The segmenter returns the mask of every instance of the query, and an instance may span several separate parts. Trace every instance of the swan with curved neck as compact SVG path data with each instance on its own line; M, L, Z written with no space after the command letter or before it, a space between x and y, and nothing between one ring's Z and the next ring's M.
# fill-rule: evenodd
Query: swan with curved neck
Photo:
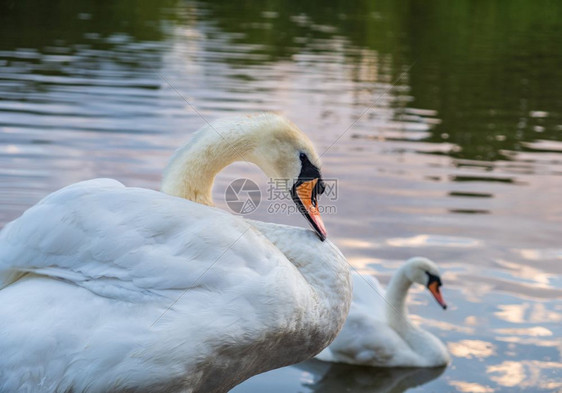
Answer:
M164 174L163 192L127 187L112 179L99 179L73 184L48 196L0 231L0 391L67 392L161 392L222 393L255 374L308 359L330 344L344 324L351 300L351 285L347 262L336 247L324 238L326 234L316 208L322 185L317 154L305 134L281 116L266 114L215 122L196 133L188 143L175 154ZM268 175L295 180L290 190L315 231L282 225L247 221L210 206L212 202L210 191L215 173L236 159L257 163Z
M435 263L426 258L416 257L407 261L392 277L385 292L374 278L361 276L357 274L353 274L353 302L346 324L334 342L317 356L320 360L378 367L433 367L446 365L450 360L446 347L437 337L413 324L408 317L406 307L406 299L409 288L415 283L426 286L443 310L447 307L440 292L441 282L439 271Z

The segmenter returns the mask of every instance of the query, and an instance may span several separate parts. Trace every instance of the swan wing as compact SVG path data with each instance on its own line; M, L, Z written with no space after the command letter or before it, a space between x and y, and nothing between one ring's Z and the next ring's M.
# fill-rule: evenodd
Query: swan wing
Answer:
M0 389L43 391L66 390L98 392L144 386L172 391L172 384L199 386L206 381L221 381L221 373L238 375L240 381L257 372L302 360L314 353L294 349L314 339L306 336L316 298L301 274L269 240L242 219L216 209L154 191L126 187L113 180L99 179L75 184L49 195L0 232L0 353L9 354L0 358ZM279 354L263 360L265 353ZM211 392L216 387L200 388Z
M242 220L212 208L150 190L127 188L117 181L106 179L97 179L72 185L48 196L4 228L0 234L0 288L8 285L24 274L28 273L62 279L86 287L94 292L103 291L104 286L141 289L151 291L186 289L193 285L208 284L214 274L198 279L213 262L223 267L218 258L227 260L230 273L249 274L273 268L277 263L268 263L268 259L244 249L248 237L257 235ZM271 246L261 251L274 255L279 259L282 255ZM220 282L225 285L232 280L226 277Z
M385 323L370 316L352 305L349 316L342 331L330 346L321 353L317 358L324 361L374 366L387 366L400 365L404 359L412 360L412 351L398 334Z

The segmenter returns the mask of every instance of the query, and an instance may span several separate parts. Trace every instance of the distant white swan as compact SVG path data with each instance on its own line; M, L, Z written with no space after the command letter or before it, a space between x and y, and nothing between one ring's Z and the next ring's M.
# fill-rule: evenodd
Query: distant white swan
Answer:
M343 329L331 345L319 354L317 358L324 361L382 367L432 367L443 366L449 363L450 358L446 347L437 337L413 324L407 316L405 301L411 284L416 283L426 286L444 310L446 305L440 292L441 281L438 268L433 262L425 258L416 257L409 260L393 275L385 293L376 279L372 277L353 274L353 300L349 315Z
M214 122L195 133L188 143L177 151L166 169L161 192L124 186L115 180L99 179L73 184L48 196L0 231L0 393L9 392L195 392L223 393L254 374L305 360L317 354L332 341L345 321L351 299L351 286L347 263L337 248L328 241L316 206L322 187L318 157L307 137L297 127L279 115L263 114ZM220 170L236 160L256 163L267 175L277 179L295 179L290 193L316 231L274 224L250 222L210 206L213 179Z

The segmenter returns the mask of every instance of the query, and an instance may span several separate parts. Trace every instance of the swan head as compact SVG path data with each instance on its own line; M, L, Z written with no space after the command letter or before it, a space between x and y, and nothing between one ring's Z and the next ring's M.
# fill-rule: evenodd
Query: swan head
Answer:
M425 286L431 293L440 306L445 310L447 306L440 291L442 284L438 267L434 262L426 258L420 257L414 257L407 261L405 268L406 275L411 281Z
M248 117L257 124L257 131L254 135L255 147L247 154L246 158L261 168L269 178L282 181L277 183L288 187L286 191L290 192L291 196L299 211L308 221L322 241L326 239L327 233L318 209L318 198L325 190L325 186L320 169L320 159L308 137L295 125L283 116L271 113L267 113Z

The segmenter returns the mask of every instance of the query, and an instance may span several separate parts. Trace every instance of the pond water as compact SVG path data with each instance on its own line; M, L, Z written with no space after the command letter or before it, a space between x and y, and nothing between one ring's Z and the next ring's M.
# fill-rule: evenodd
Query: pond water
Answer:
M328 208L323 216L331 238L360 272L374 275L384 284L405 259L419 254L435 260L443 270L444 294L450 309L442 311L423 288L413 288L409 301L414 320L446 342L454 360L448 368L433 370L394 370L333 366L313 361L259 375L235 388L234 392L482 392L562 392L562 6L560 2L491 1L485 2L349 1L175 1L115 2L22 0L0 2L0 226L13 219L48 193L73 182L96 177L113 177L128 185L159 188L160 173L172 151L208 120L237 113L271 110L285 114L310 136L322 156L324 176L332 181L334 192L319 201ZM227 209L224 192L232 179L251 178L262 188L261 203L249 218L307 226L302 217L285 211L285 201L275 200L264 176L251 165L235 164L219 176L213 195L218 206Z

